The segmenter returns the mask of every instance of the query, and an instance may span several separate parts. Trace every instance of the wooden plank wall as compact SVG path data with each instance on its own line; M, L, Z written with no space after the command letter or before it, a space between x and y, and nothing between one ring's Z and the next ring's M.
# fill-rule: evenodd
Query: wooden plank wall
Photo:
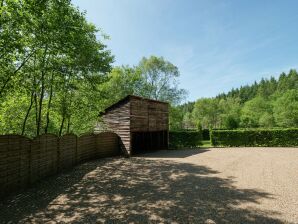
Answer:
M130 153L131 148L130 135L130 101L125 101L127 102L123 102L115 107L110 111L103 115L103 120L106 125L108 130L113 132L120 136L120 145L123 152L124 153L129 155Z
M148 107L149 131L159 131L168 130L168 104L161 103L155 102L149 102Z
M149 120L148 101L146 100L142 100L134 98L132 98L131 101L131 109L130 116L131 122L130 131L132 132L143 131L149 131Z
M131 151L132 133L141 132L159 132L168 131L169 117L168 104L161 102L142 98L133 96L130 96L115 104L106 110L103 116L103 120L108 130L109 130L118 134L120 138L120 144L123 152L127 154L127 155L131 155ZM157 140L159 137L153 139Z
M75 135L65 135L60 138L55 135L49 134L39 136L32 140L23 136L17 135L4 135L0 136L0 197L3 197L10 193L23 189L36 182L44 178L57 173L63 170L74 166L79 163L89 160L99 158L112 156L120 154L119 143L119 138L116 133L107 132L109 133L89 134L78 137Z
M168 129L169 116L168 113L169 113L168 108L168 104L155 101L152 101L144 99L132 98L130 102L131 102L131 123L130 127L132 132L159 131L169 130Z

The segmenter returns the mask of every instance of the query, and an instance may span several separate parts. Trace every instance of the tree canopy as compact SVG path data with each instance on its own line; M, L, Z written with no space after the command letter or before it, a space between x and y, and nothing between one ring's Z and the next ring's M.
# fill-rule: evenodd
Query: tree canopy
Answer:
M179 81L180 73L177 67L165 58L155 56L143 57L136 66L113 66L114 56L104 43L105 36L98 32L99 28L87 21L85 13L72 5L70 0L0 0L0 130L1 134L13 133L34 136L45 133L55 133L59 135L67 133L81 133L93 130L98 118L98 114L106 107L129 94L137 95L170 103L170 128L174 130L181 129L221 128L230 129L240 128L279 127L298 127L298 75L296 70L290 70L288 74L283 73L277 78L263 79L259 82L233 89L227 93L223 93L213 98L202 98L194 102L180 104L187 94L186 90L179 88Z
M100 89L103 91L105 96L109 99L105 104L108 105L130 94L152 99L169 102L173 105L177 105L186 95L186 90L178 88L178 79L180 74L178 68L168 61L161 57L151 56L152 57L142 59L138 66L132 67L124 66L116 67L108 74L107 81L102 84Z
M213 98L207 98L199 99L195 102L191 102L177 107L175 111L175 122L181 124L171 128L175 129L192 129L197 128L197 124L204 128L234 129L235 128L263 128L286 127L298 127L297 121L298 117L298 111L297 107L298 99L298 73L294 70L290 70L288 74L282 73L277 80L273 76L269 79L262 79L261 81L232 90L227 93L223 93ZM194 107L186 112L188 105L194 105ZM191 122L192 126L189 125Z
M85 14L71 4L71 0L2 0L0 14L0 134L14 133L34 136L45 133L55 133L59 135L67 133L80 133L92 131L98 119L98 114L106 107L129 94L133 94L150 98L167 101L174 105L178 104L185 95L186 91L178 88L178 79L180 74L177 67L168 61L161 57L152 56L142 59L138 65L133 67L125 66L116 67L112 65L114 58L103 42L104 36L98 34L99 29L87 21Z
M81 114L89 110L85 107L90 99L86 96L86 92L95 90L96 83L100 83L104 74L110 71L113 57L104 44L96 38L98 29L92 24L86 21L85 14L80 12L69 0L48 0L44 1L32 0L3 0L1 9L0 76L0 101L1 105L0 114L0 130L4 133L19 133L34 136L42 133L53 132L59 134L74 131L74 124L75 114ZM86 123L89 113L87 112L81 122Z

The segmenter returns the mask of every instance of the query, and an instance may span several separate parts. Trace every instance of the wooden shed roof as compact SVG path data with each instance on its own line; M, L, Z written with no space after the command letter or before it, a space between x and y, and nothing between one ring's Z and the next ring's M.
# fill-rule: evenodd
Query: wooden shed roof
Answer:
M105 109L104 111L99 114L100 116L103 115L117 107L119 105L132 99L144 100L145 101L153 102L165 104L168 104L168 102L160 101L151 99L138 96L132 95L127 95L127 96L118 101Z

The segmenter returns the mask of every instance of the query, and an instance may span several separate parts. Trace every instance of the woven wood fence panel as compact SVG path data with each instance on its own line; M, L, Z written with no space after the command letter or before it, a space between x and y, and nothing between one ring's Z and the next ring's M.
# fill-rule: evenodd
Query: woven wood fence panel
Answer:
M55 135L49 134L45 134L47 135L43 135L36 137L38 138L33 139L31 147L31 183L35 182L47 176L53 175L53 174L57 173L58 151L59 150L58 145L59 138Z
M97 135L96 136L96 148L98 149L97 152L97 157L103 157L119 155L121 152L119 145L118 136L117 134L109 132L105 133L101 133Z
M30 173L30 147L31 143L30 140L25 137L17 135L8 135L4 136L0 136L0 195L6 195L9 191L13 191L21 189L29 185Z
M85 134L87 135L83 135L78 138L78 162L84 162L93 159L95 159L96 151L97 150L93 150L96 148L95 140L96 142L96 136L93 134Z
M18 135L0 135L0 197L3 197L10 193L26 188L35 182L59 172L64 169L72 167L79 163L93 159L118 155L120 154L119 139L115 133L108 132L106 133L101 133L96 135L92 134L88 134L78 137L75 135L66 135L59 138L55 135L51 134L47 134L36 137L32 140L26 137Z
M77 136L72 134L68 134L61 137L59 141L59 160L58 169L66 169L74 166L77 162Z

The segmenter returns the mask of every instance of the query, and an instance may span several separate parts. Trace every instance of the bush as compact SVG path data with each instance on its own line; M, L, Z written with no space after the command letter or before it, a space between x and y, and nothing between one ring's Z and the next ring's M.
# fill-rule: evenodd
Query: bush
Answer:
M211 144L214 146L270 146L289 147L294 146L298 146L298 129L292 128L290 129L265 129L243 130L212 130L210 135L211 139Z
M169 147L173 149L182 148L194 148L200 146L198 145L202 145L202 133L198 131L172 131L170 132L169 133Z

